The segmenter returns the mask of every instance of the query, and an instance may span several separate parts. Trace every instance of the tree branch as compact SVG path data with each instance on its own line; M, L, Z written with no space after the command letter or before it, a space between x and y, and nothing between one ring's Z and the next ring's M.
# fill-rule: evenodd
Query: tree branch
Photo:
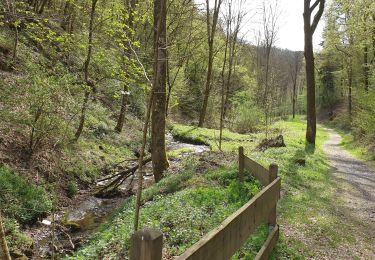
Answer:
M315 16L314 17L313 22L311 26L311 31L313 35L319 22L323 13L325 4L325 0L316 0L319 1L319 9ZM314 4L315 6L315 3Z

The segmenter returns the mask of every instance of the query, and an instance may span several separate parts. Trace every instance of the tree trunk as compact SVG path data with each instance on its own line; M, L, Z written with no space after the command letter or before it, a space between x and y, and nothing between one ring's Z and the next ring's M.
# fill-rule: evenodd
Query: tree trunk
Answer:
M121 133L122 131L125 120L126 107L128 102L128 94L129 90L127 85L125 82L124 86L122 96L120 113L119 115L115 129L116 132Z
M369 70L368 53L368 48L367 43L364 47L364 65L363 63L364 75L365 91L368 92L369 90Z
M45 6L47 2L47 0L43 0L43 2L42 2L40 7L38 11L38 14L42 14L44 11Z
M215 2L212 20L212 25L210 19L209 0L206 0L206 19L207 31L208 53L209 51L208 60L207 75L206 79L204 95L202 109L200 115L198 127L202 127L204 123L210 94L211 90L212 70L213 69L214 51L213 49L216 30L218 19L219 11L223 0L215 0Z
M89 30L88 43L88 49L87 56L86 60L84 64L84 78L86 85L90 87L92 90L94 87L93 82L89 82L89 67L91 59L92 52L93 32L93 25L96 6L98 0L92 0L92 4L90 16ZM79 125L75 134L75 138L74 141L78 141L78 140L82 133L84 126L87 107L90 95L90 91L89 90L85 90L85 94L81 110L80 120Z
M153 166L153 171L155 182L160 181L163 176L163 171L169 167L166 154L165 141L165 132L166 120L165 116L166 104L166 60L167 56L166 35L166 0L155 0L154 3L154 81L153 88L154 97L152 105L151 128L151 154Z
M307 121L306 140L311 144L315 144L316 134L316 117L315 94L315 68L314 63L313 44L312 35L310 32L310 30L305 28L305 64L306 74L307 96Z
M220 125L219 142L219 149L221 152L222 138L222 132L224 124L224 120L225 102L225 72L226 68L227 54L229 39L230 29L229 31L231 19L231 9L229 9L229 17L227 21L227 35L225 44L224 57L223 65L221 73L222 82L221 97Z
M293 90L292 105L292 109L293 119L295 118L296 110L296 79L295 77L293 84Z
M10 253L9 255L9 250L7 244L5 234L1 212L0 213L0 259L9 260L11 260Z
M122 96L120 113L117 122L115 129L116 132L121 133L122 131L125 120L126 107L128 103L129 92L129 88L126 82L124 85ZM134 15L133 15L137 0L127 0L125 2L129 15L128 19L127 20L127 25L132 31L134 28ZM131 51L125 48L124 52L127 59L130 60L131 58ZM126 63L125 61L123 62L124 70L129 78L130 74L127 71ZM126 44L132 44L131 42L125 43L127 42L124 42L124 46L126 46ZM126 33L124 30L124 34L126 35Z
M205 88L203 103L202 108L200 115L199 122L198 126L200 127L204 127L203 126L205 119L208 103L209 98L211 90L211 80L212 76L213 56L213 49L210 43L209 52L208 65L206 81Z
M313 40L313 35L319 22L324 10L325 0L318 0L310 7L311 0L304 0L304 11L303 15L304 21L304 46L305 66L306 74L307 96L307 120L306 141L311 144L315 144L316 136L316 116L315 93L315 67L314 63ZM319 9L316 13L311 24L311 16L315 9L319 4Z

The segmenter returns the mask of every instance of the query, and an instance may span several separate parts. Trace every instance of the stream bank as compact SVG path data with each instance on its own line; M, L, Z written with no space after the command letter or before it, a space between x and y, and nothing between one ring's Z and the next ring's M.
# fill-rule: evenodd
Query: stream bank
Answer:
M34 242L32 259L49 259L53 253L63 256L74 252L82 243L87 238L118 209L122 206L137 189L137 178L134 176L125 181L119 188L117 193L109 198L100 198L96 197L88 190L81 191L76 195L74 205L62 209L39 222L28 230L28 233L32 238ZM167 174L175 174L181 170L181 162L184 158L210 151L210 147L202 144L193 144L174 139L171 133L166 133L167 151L172 154L170 161L170 165ZM146 188L154 183L151 163L144 165L144 187ZM135 166L136 162L133 162L129 167ZM52 243L55 247L52 251ZM99 186L104 183L98 183Z

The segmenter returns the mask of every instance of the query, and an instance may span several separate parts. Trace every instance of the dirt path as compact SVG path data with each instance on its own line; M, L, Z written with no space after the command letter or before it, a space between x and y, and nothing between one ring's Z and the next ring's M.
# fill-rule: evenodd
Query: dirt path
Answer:
M340 257L340 259L375 259L375 171L371 170L365 162L356 158L339 146L341 140L341 136L331 129L326 129L329 135L329 139L326 142L323 147L329 158L332 169L333 181L336 186L336 192L337 200L334 207L337 214L337 218L342 224L343 230L339 233L348 234L348 238L353 237L354 241L348 241L348 245L340 248L339 251L332 252L331 257Z

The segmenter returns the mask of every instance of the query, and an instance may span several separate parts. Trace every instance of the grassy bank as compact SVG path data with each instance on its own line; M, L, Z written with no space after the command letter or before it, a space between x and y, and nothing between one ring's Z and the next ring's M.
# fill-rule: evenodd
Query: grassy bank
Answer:
M219 167L214 170L202 171L198 169L204 165L199 162L199 158L191 158L185 162L184 169L180 174L168 176L159 183L145 190L143 197L144 204L141 211L140 226L160 229L165 234L165 252L167 256L179 255L198 240L206 233L218 225L227 217L257 193L261 189L260 185L249 176L243 184L237 180L237 173L236 166ZM68 259L97 259L105 256L108 259L123 259L128 253L133 225L134 197L131 197L108 223L104 224L85 246L78 251L76 255Z
M30 250L33 243L30 237L22 233L21 226L33 223L40 217L48 213L52 207L52 202L46 191L45 186L41 185L38 186L29 184L29 180L21 176L14 171L4 166L0 166L0 209L5 218L5 231L10 250L13 251L20 251Z
M185 162L184 171L167 177L160 183L151 187L144 192L145 203L141 212L141 227L152 227L162 230L165 235L166 257L180 254L207 232L217 225L255 194L259 188L249 176L245 185L239 184L235 178L237 173L235 157L239 145L244 146L246 155L267 167L271 163L278 163L282 179L282 198L279 204L279 221L281 228L281 237L272 258L283 259L302 259L317 256L310 245L336 247L346 236L350 241L350 235L345 236L338 230L340 223L333 213L334 189L330 178L328 160L321 147L327 136L324 130L318 130L316 147L306 147L304 142L305 124L299 120L279 121L272 126L271 136L282 134L287 147L267 149L264 153L256 150L256 146L265 135L260 133L245 135L224 131L223 146L224 153L215 152L203 159L196 157ZM109 260L117 257L125 257L129 248L129 238L132 231L133 215L133 199L130 199L117 214L96 233L71 259L93 259L105 255ZM218 150L217 145L218 130L181 125L174 125L173 134L193 142L208 143L214 151ZM261 246L266 236L266 229L261 228L249 240L236 256L246 259L252 259ZM224 162L219 168L216 163L211 163L212 167L201 168L201 162L216 157L231 158L232 166ZM316 241L317 234L324 237L324 241Z

